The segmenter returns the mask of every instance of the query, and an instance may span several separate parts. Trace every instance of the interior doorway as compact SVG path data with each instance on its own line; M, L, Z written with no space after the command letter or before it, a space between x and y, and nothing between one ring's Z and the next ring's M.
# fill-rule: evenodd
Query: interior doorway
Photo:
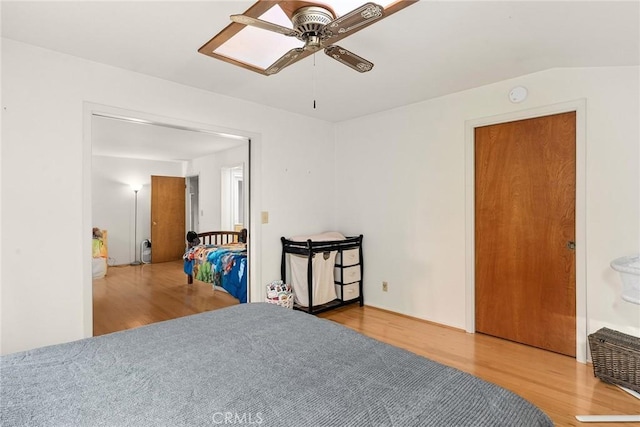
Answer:
M475 327L477 331L576 357L576 282L575 253L576 237L575 216L576 194L576 112L558 114L475 128L475 190Z
M187 228L191 231L199 230L199 181L199 176L190 176L186 178L186 196L187 208Z
M233 130L200 123L194 123L94 104L85 103L84 150L84 157L87 167L84 172L85 182L90 183L84 190L83 223L87 226L93 223L92 204L95 200L95 192L92 198L93 180L92 156L96 155L108 156L109 154L99 153L95 141L100 138L100 130L94 119L105 119L114 123L136 124L149 129L162 129L187 135L195 134L221 138L231 142L236 147L243 146L245 164L259 165L260 161L249 162L252 156L259 156L260 148L260 135ZM86 336L91 336L93 327L93 289L89 265L87 275L84 304L85 320L83 327ZM259 262L255 257L255 248L260 238L259 232L251 236L252 243L249 247L248 261L249 293L255 285ZM199 197L193 198L199 209L193 209L193 220L199 220L198 229L204 224L197 214L199 210L210 216L215 211L215 216L219 216L220 208L212 209L210 204L203 206L202 189L202 174L198 177L198 189ZM136 158L136 149L140 146L131 146L126 142L119 142L110 137L105 139L115 142L113 149L124 152L129 145L130 152L123 157L130 160ZM130 198L127 175L118 165L118 180L111 179L112 183L126 189L126 203ZM247 170L244 185L246 199L245 203L246 229L250 228L249 198L252 197L249 191L249 174ZM212 229L219 229L219 219L206 217L205 231ZM161 147L155 139L151 142L147 139L139 138L143 142L150 144L151 151L157 155ZM201 168L211 176L216 167L212 168L207 159L201 159ZM168 149L184 150L186 144L181 137ZM179 153L175 151L173 158L182 161L189 158L185 152ZM213 196L208 190L209 198L204 201L211 204L214 198L216 206L220 203L219 196ZM184 166L181 173L198 175L198 172L191 172ZM181 281L185 276L180 267ZM152 176L145 171L146 177ZM257 206L255 200L251 206ZM122 203L113 203L116 207ZM184 232L181 237L184 244ZM137 174L144 174L139 169ZM219 170L215 175L219 178ZM183 199L185 194L183 186Z
M248 221L246 215L245 208L246 202L245 197L246 197L244 173L244 165L239 165L235 166L221 168L221 223L222 229L227 230L239 231L246 227Z

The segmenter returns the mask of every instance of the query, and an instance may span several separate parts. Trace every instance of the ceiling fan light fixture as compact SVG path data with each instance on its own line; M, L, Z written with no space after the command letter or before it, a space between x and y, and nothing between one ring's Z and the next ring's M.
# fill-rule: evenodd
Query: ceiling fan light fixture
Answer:
M315 35L309 35L306 40L305 43L305 49L312 51L316 51L322 48L321 42L321 38L319 36Z
M383 0L372 3L365 0L326 0L322 1L290 0L259 0L242 14L231 16L232 23L197 50L203 54L264 75L271 75L323 48L333 45L339 40L364 28L379 19L388 16L417 2L419 0ZM372 63L346 50L348 54L342 55L349 63L330 55L335 59L361 72L367 71L374 67ZM358 67L354 67L355 57L363 60Z
M297 39L288 37L283 37L277 34L247 26L247 27L211 52L213 55L230 58L256 68L260 68L265 69L275 62L283 54L293 48L299 47L301 43Z

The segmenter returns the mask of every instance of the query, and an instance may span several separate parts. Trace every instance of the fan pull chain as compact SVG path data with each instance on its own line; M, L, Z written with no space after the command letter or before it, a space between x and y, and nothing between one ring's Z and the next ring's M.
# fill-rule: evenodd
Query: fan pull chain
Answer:
M316 107L316 65L315 61L316 59L316 55L317 54L313 53L313 70L312 74L313 78L313 108L315 111Z

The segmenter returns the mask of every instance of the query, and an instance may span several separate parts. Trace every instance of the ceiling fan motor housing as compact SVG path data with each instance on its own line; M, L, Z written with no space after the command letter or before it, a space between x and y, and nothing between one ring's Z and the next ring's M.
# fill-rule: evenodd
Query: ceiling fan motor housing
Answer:
M305 42L305 48L316 50L321 48L321 40L325 38L322 32L325 26L335 19L333 15L329 10L316 6L307 6L296 11L292 18L293 28L299 32L298 39Z

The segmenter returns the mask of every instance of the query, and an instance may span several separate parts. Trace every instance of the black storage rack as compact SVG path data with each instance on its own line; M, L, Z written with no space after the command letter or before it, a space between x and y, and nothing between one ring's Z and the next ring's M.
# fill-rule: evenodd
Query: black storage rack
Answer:
M363 292L363 268L362 245L363 234L358 236L348 237L344 240L324 241L294 241L281 237L282 244L281 273L281 278L283 282L287 283L286 276L286 254L292 254L306 256L308 260L307 267L307 280L309 303L308 307L301 306L296 303L293 308L298 310L305 311L310 314L316 314L357 302L362 306L364 305ZM339 252L341 261L343 251L358 248L359 256L360 279L359 282L359 296L350 300L344 300L344 292L340 292L341 297L322 305L313 306L313 274L312 261L315 254L334 251ZM345 275L341 275L341 280L334 280L334 284L342 287L346 285L343 281ZM343 268L342 263L336 263L335 267L339 268Z

